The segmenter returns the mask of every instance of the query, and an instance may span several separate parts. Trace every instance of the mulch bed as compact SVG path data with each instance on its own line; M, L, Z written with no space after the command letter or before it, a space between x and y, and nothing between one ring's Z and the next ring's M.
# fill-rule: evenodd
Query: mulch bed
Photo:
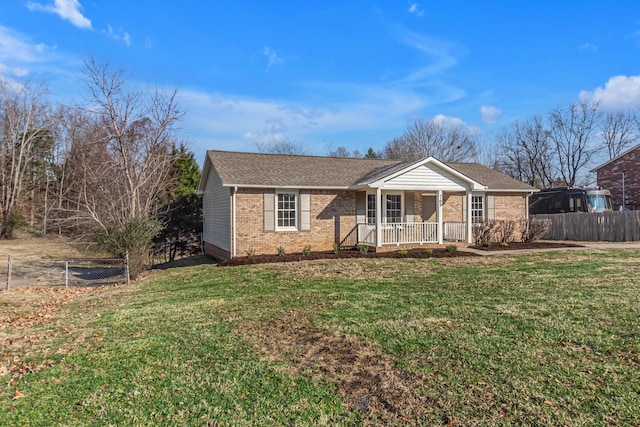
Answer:
M499 251L520 250L525 249L529 250L534 249L557 249L573 247L585 247L576 243L553 242L546 241L542 242L536 242L512 242L507 245L509 246L504 246L499 243L493 243L489 246L476 245L474 246L469 246L474 249L486 251Z
M370 252L362 253L356 249L341 250L334 254L333 252L312 252L305 256L300 253L286 254L281 256L277 255L256 255L252 257L239 257L218 263L218 266L237 266L251 264L273 263L328 259L363 258L445 258L462 257L479 256L469 252L456 251L450 252L443 248L433 248L430 252L425 250L425 248L406 249L406 255L402 250L382 252Z
M325 252L312 252L306 255L300 253L286 254L281 256L277 255L257 255L250 257L240 257L220 262L216 265L225 267L255 264L289 262L328 259L363 258L442 258L467 257L480 256L469 252L461 251L457 250L452 252L447 251L443 246L442 248L433 248L430 252L425 250L425 248L417 248L404 250L381 252L370 252L362 253L356 249L341 250L335 253L329 251ZM506 246L496 243L489 246L475 245L470 248L486 251L505 251L525 249L556 249L572 247L583 247L582 245L570 243L556 242L544 241L546 242L531 242L527 243L519 242L513 242Z

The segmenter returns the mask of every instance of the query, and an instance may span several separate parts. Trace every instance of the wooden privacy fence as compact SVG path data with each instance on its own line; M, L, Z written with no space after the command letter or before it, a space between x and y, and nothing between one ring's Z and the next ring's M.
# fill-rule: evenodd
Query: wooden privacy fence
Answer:
M631 241L640 241L640 211L614 211L598 213L584 213L580 212L557 214L531 215L532 218L551 220L551 228L543 237L544 239L555 240L600 241L618 242Z

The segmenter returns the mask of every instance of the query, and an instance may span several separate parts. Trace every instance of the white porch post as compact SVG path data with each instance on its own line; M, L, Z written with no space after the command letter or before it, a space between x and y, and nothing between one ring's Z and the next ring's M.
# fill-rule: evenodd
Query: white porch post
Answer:
M382 226L381 228L382 220L382 196L381 198L382 193L381 188L376 188L376 214L375 218L376 224L376 247L382 247Z
M436 200L437 208L437 236L438 244L443 244L443 237L444 233L443 224L443 191L438 189L437 194L437 202Z
M473 236L472 235L472 194L470 190L467 190L466 194L467 202L466 201L467 209L466 215L467 241L468 243L472 243Z

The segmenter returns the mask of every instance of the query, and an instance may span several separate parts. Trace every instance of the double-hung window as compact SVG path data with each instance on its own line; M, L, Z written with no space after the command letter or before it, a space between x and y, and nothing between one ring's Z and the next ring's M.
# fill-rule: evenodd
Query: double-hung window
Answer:
M386 223L402 223L402 213L401 194L389 194L385 196L386 204Z
M277 192L276 221L276 228L279 230L293 230L297 229L298 222L297 196L297 192Z
M485 218L484 211L484 196L472 196L471 205L471 215L473 223L483 222Z
M375 224L376 222L376 195L374 194L368 194L367 197L367 223L370 224Z

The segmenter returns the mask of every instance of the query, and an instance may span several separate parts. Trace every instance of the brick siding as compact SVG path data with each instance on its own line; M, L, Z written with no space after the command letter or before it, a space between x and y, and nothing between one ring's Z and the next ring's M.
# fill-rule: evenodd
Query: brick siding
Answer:
M597 185L602 188L610 191L614 210L617 209L623 204L622 187L622 172L625 176L624 179L625 193L627 200L625 206L631 210L640 209L640 147L635 149L603 166L597 170Z
M236 196L237 222L237 256L245 256L248 251L252 251L256 254L276 254L279 247L283 247L286 253L301 252L308 244L313 251L331 250L334 243L339 243L356 226L356 197L354 191L343 191L315 190L311 191L311 231L285 231L265 232L263 220L263 193L274 191L262 189L239 189Z
M218 247L207 242L204 242L204 252L208 255L212 256L214 258L221 260L231 259L231 254L227 251Z
M252 189L240 188L236 195L236 217L237 231L236 256L246 256L249 251L255 254L276 254L280 246L288 253L301 252L308 244L314 252L332 250L334 243L340 243L356 225L356 191L311 190L311 231L285 231L265 232L263 214L264 192L274 193L269 189ZM495 219L525 219L526 197L521 194L495 194ZM464 222L462 211L464 193L443 193L443 222ZM205 241L205 253L221 259L228 259L232 254ZM420 192L414 192L414 221L421 222L422 210L422 196ZM385 249L394 250L398 247L385 247ZM231 236L235 232L231 227Z

